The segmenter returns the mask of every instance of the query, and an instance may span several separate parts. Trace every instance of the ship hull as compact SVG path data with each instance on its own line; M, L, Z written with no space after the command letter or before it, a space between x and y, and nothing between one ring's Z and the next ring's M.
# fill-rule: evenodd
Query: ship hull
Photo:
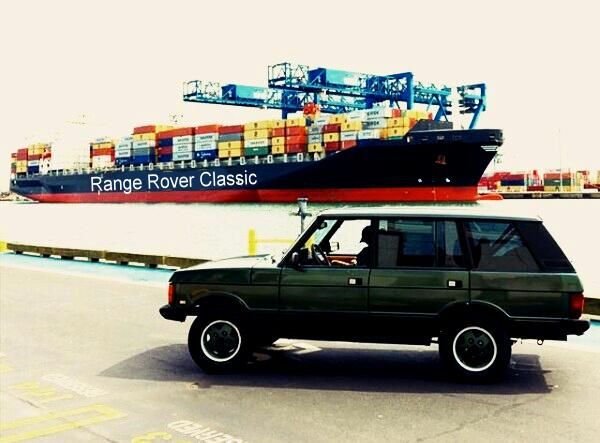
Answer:
M86 174L62 175L39 175L11 180L11 190L20 195L41 202L72 203L245 202L290 202L304 196L314 202L390 202L413 201L471 201L477 199L477 183L502 141L501 131L492 130L471 130L467 131L431 131L419 133L400 141L362 143L355 147L329 155L320 160L300 161L293 155L284 163L280 157L271 163L262 158L257 164L250 159L244 164L201 166L169 169L119 170Z

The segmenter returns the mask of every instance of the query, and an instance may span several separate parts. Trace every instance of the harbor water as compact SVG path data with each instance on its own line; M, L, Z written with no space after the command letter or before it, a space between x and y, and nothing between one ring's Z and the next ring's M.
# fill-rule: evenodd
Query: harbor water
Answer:
M216 259L247 254L249 229L254 229L258 240L257 253L278 253L286 248L285 243L263 243L262 239L294 240L300 229L300 218L290 214L298 211L296 203L284 204L45 204L14 202L0 202L0 240L34 245L167 255L208 259ZM573 263L583 282L586 295L600 298L600 273L598 269L600 258L600 203L596 200L563 200L559 199L529 200L486 201L467 205L496 211L502 214L540 216L550 231ZM314 214L333 205L309 204L309 211ZM460 204L450 204L444 206L456 208Z

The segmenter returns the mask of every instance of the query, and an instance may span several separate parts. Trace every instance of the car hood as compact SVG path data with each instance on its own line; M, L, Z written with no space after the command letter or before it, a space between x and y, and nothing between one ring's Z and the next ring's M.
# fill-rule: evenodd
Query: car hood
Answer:
M185 283L198 282L209 283L246 284L250 283L252 268L258 265L275 266L269 255L263 255L259 256L242 256L207 262L188 268L175 271L170 280L172 283Z

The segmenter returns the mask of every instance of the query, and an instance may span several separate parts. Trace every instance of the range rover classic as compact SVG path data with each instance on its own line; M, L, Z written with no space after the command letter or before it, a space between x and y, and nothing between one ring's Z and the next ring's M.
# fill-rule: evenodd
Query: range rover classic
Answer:
M159 310L164 319L184 322L187 317L195 317L188 336L189 352L200 368L209 373L236 370L248 361L253 349L271 344L280 338L427 345L437 342L441 359L450 373L469 381L487 381L500 378L509 364L512 345L516 339L566 340L569 335L582 335L589 327L589 321L581 319L584 300L582 285L572 265L539 218L492 215L471 210L358 208L323 211L283 256L246 256L211 262L174 272L169 285L168 303Z

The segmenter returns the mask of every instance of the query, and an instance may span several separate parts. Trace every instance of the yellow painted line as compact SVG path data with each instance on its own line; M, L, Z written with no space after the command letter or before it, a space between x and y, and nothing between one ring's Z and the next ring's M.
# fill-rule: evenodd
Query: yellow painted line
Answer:
M0 241L0 252L4 252L7 251L7 243L3 241Z
M0 363L0 374L2 373L6 373L14 371L14 369L13 367L9 365L4 363Z
M125 414L109 406L100 404L97 404L79 408L67 410L51 412L43 415L11 421L11 422L0 423L0 432L11 430L19 430L33 425L42 424L53 421L63 420L67 423L53 424L43 428L32 430L27 430L16 434L0 436L0 443L7 443L17 442L50 435L115 419L125 417ZM92 414L92 416L85 417L85 414ZM77 418L77 416L84 416L84 418Z

